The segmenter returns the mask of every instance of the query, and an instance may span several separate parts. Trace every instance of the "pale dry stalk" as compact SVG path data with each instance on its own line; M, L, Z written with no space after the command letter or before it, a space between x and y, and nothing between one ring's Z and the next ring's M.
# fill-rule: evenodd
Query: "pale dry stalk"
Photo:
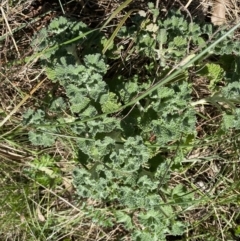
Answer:
M221 25L225 23L226 21L226 9L228 5L229 7L230 1L231 0L214 0L213 3L212 13L211 22L215 25Z

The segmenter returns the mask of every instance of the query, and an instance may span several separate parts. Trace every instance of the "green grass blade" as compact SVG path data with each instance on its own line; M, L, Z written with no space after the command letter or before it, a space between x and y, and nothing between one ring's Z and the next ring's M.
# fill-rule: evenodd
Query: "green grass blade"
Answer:
M133 12L138 10L133 9L135 10L133 10L129 11L120 22L115 30L108 41L106 43L103 50L102 51L103 54L105 54L109 47L112 45L113 41L120 29L123 25L127 19L132 13Z
M117 8L107 20L104 24L100 29L101 30L103 30L112 19L116 17L116 15L120 12L132 2L134 0L127 0Z

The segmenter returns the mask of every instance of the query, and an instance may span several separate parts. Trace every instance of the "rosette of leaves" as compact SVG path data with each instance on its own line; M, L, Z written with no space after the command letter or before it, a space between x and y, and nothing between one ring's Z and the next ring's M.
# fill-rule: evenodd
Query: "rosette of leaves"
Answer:
M151 238L148 240L166 240L166 235L182 235L185 229L185 225L181 222L177 220L177 214L172 206L166 204L162 198L159 188L160 178L168 178L162 174L166 173L165 164L161 162L153 172L149 167L149 160L151 157L151 152L139 135L134 137L130 137L120 143L109 137L93 142L83 142L79 143L79 148L93 161L83 168L76 168L73 173L73 182L79 197L94 200L101 205L101 216L97 206L83 206L87 217L91 217L93 221L106 227L114 225L114 223L122 223L125 229L131 233L133 240L143 240L144 237ZM185 190L179 188L169 193L169 198L174 195L184 196Z
M199 23L190 21L183 16L179 11L170 11L167 18L159 20L159 14L153 5L151 10L153 17L158 21L152 21L149 16L145 17L139 15L133 19L135 25L130 27L129 30L124 26L119 33L119 37L122 38L124 37L134 39L136 44L134 48L136 53L154 60L158 62L162 67L167 69L178 64L181 60L190 55L192 51L199 51L207 47L209 41L213 42L221 37L227 30L218 31L212 24L206 24L202 26ZM223 55L230 54L240 55L240 45L238 40L234 40L233 34L227 36L224 40L217 44L209 54Z
M141 30L137 32L136 44L135 48L138 53L145 56L158 61L162 67L168 68L178 63L185 57L189 54L190 51L194 49L193 47L190 50L190 46L193 46L200 47L205 45L205 41L203 37L203 31L198 24L193 22L189 23L180 13L171 12L170 16L164 20L159 20L155 23L151 22L152 21L146 19L142 20L143 24Z

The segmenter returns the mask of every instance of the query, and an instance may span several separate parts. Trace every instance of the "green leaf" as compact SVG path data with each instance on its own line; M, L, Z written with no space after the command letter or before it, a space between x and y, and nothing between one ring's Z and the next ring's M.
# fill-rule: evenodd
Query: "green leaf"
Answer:
M174 44L178 47L182 47L187 45L187 41L186 38L185 38L181 36L176 36L178 37L175 37L173 41L174 41Z
M69 26L69 24L68 20L64 17L62 17L62 16L57 19L52 20L48 27L48 30L50 30L54 33L58 34L65 31Z
M112 148L113 149L115 145L115 141L111 138L110 137L106 137L102 140L93 141L83 140L78 141L79 149L80 147L81 151L88 155L91 159L98 160L102 159L105 156L111 153Z
M35 132L31 131L28 133L29 139L33 145L39 146L48 147L52 146L55 142L56 137L49 134L47 134L43 132Z
M115 216L117 220L118 223L124 223L124 224L128 230L132 229L133 227L133 225L131 217L129 216L130 215L122 211L116 211Z
M98 113L95 107L91 105L90 105L82 112L81 113L81 118L87 118L96 116Z
M43 123L45 116L45 112L43 110L39 109L37 111L31 110L33 109L28 109L23 115L23 124L26 125L35 124L39 124Z
M66 110L66 103L62 97L59 97L55 99L51 102L49 109L52 111L57 111L59 112L64 110L65 108Z
M207 76L210 80L210 82L209 86L208 86L211 91L217 90L217 84L221 81L222 81L224 75L224 71L221 67L220 65L212 63L207 63L204 67L204 68L197 73L203 76Z
M222 91L223 96L228 99L232 99L239 100L240 98L240 82L235 81L231 83L230 83L225 87L223 87L221 93Z
M120 124L120 120L116 119L117 118L105 117L104 119L100 120L96 120L90 121L88 122L89 132L90 132L92 136L94 136L98 133L110 133L115 130L121 130Z
M86 55L84 58L84 62L87 68L91 68L91 70L95 71L93 72L97 72L100 73L105 74L107 70L107 66L102 58L100 54L92 54L90 55Z
M102 95L100 98L100 102L103 113L106 113L113 112L118 109L121 105L119 102L118 104L117 95L111 92L110 93Z
M179 221L174 221L171 227L171 235L178 236L183 235L186 229L186 225Z
M34 159L24 170L24 173L31 178L38 182L42 185L47 186L54 184L60 184L62 181L59 168L55 165L55 159L54 159L48 155L43 155L39 158Z
M233 128L237 129L238 131L240 128L240 110L238 109L237 108L234 114L228 114L224 113L223 116L223 121L222 126L225 131L230 129Z

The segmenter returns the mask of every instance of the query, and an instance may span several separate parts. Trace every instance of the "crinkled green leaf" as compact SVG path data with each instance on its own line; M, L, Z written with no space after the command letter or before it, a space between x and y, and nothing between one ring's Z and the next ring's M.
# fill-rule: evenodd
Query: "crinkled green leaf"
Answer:
M35 132L31 131L28 133L29 139L33 145L40 146L48 147L52 146L55 142L56 136L53 136L49 134L47 134L43 132Z
M62 97L59 97L57 98L51 102L51 104L49 109L52 111L63 111L66 107L66 103Z
M240 98L240 82L235 81L235 82L230 83L225 87L223 87L221 91L224 97L228 99L240 99L239 96Z
M222 126L224 130L228 130L233 128L238 129L240 129L240 110L238 109L237 108L234 114L228 114L224 113L223 116L223 121Z
M127 229L129 230L132 229L133 226L131 216L130 218L129 214L126 213L121 211L116 211L115 216L117 220L118 223L123 223L125 224Z
M23 115L23 124L25 125L34 124L38 124L43 123L45 115L45 112L43 110L39 109L37 111L31 110L33 109L28 109Z
M107 93L109 94L105 94L100 97L100 102L103 113L106 113L113 112L118 109L121 105L122 104L118 103L117 97L116 94L115 94L111 92Z
M90 55L86 55L84 59L84 62L87 68L90 68L94 70L94 72L102 73L105 74L107 70L107 66L102 58L100 54L94 54Z
M98 133L109 133L115 130L119 130L121 129L120 124L120 120L115 118L105 117L104 119L100 120L96 120L90 121L88 122L89 132L94 136Z

